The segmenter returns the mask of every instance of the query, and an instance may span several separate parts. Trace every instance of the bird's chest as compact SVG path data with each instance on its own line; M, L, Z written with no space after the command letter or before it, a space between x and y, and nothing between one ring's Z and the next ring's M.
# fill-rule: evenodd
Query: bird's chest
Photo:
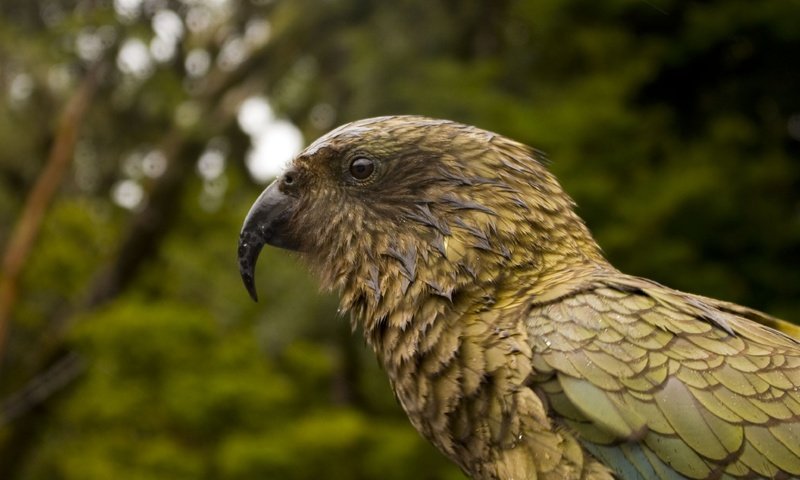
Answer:
M530 349L524 335L512 328L485 321L479 317L467 317L455 322L434 324L417 333L406 331L394 333L387 332L384 343L376 351L386 370L395 394L415 428L447 455L460 464L465 460L464 451L475 461L486 461L499 449L511 447L522 435L517 413L517 392L526 388L524 384L530 373ZM469 465L461 464L463 468L469 470Z

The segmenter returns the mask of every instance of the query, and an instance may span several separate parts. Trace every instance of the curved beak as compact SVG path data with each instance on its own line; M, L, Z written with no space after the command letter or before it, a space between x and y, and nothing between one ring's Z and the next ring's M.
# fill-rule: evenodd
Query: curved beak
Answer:
M280 191L277 179L263 191L251 208L244 221L240 234L238 248L238 258L241 277L247 290L254 301L258 300L255 285L254 273L259 254L265 244L271 245L291 250L298 250L298 242L288 234L288 221L293 211L295 200Z

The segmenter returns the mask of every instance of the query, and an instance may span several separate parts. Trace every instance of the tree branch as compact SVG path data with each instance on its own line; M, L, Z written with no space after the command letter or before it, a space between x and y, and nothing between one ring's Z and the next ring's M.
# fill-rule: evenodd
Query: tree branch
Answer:
M0 366L3 362L6 342L13 310L18 300L18 281L38 236L46 212L63 178L72 159L79 128L88 109L95 91L100 68L97 66L86 75L79 87L68 101L63 110L57 126L56 135L44 168L35 183L27 198L19 218L15 225L2 258L0 281Z

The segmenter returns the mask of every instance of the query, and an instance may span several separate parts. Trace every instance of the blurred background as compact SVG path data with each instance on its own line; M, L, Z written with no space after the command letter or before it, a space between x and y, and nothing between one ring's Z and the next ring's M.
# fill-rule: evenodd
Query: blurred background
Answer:
M800 322L800 3L783 0L728 0L683 2L675 0L397 0L1 0L0 11L0 479L461 479L462 475L419 437L398 407L375 360L336 312L336 298L320 295L300 264L288 254L269 247L262 255L258 276L259 304L251 302L239 280L236 253L238 231L248 207L283 163L310 141L338 124L373 115L415 113L463 121L507 135L549 152L553 168L613 263L626 272L647 276L671 286L752 306Z

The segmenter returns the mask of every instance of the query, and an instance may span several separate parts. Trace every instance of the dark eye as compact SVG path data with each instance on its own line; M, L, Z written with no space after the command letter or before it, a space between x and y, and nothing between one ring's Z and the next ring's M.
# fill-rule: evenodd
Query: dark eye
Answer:
M374 171L375 168L373 160L363 157L359 157L352 161L349 168L349 172L355 179L360 180L364 180L370 177Z

